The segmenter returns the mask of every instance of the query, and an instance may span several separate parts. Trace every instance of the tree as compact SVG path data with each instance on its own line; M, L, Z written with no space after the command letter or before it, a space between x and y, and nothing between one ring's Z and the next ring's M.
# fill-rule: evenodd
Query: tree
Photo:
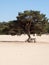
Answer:
M27 41L30 42L31 40L31 35L30 37L31 32L33 34L37 33L36 34L46 33L47 30L46 29L47 24L48 20L45 15L46 14L41 14L40 11L35 11L29 10L31 11L25 11L21 13L21 12L18 13L17 20L19 22L19 26L24 32L25 33L27 34L29 38L28 39Z

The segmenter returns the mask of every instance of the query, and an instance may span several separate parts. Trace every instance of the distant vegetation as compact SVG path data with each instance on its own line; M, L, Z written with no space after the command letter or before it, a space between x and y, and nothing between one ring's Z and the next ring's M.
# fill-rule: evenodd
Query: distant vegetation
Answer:
M0 34L4 35L2 34L6 34L10 35L8 34L15 35L27 34L29 38L28 37L28 41L29 41L31 37L30 38L30 34L36 34L34 33L39 34L49 33L49 24L48 19L45 14L41 13L39 12L41 11L34 11L30 10L30 11L19 12L17 18L16 16L17 19L12 21L4 22L0 22Z

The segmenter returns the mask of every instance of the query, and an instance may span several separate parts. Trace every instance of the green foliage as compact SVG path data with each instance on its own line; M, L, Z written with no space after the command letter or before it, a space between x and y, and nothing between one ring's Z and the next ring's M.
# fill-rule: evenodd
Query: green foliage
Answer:
M48 21L47 29L47 33L49 33L49 23Z
M34 33L39 34L47 33L48 32L49 34L49 25L47 17L46 18L45 14L39 12L41 11L35 11L29 10L31 11L26 10L28 11L20 12L19 11L17 18L16 16L17 20L10 21L6 22L0 22L0 34L9 34L14 35L18 34L16 35L27 34L29 37L30 35L31 34L36 34Z
M18 13L17 20L18 21L19 21L20 26L24 31L26 34L30 34L29 33L33 34L37 33L36 34L46 33L47 31L46 27L47 27L48 20L45 15L46 14L41 14L40 11L35 11L29 10L31 11L25 11L21 13Z

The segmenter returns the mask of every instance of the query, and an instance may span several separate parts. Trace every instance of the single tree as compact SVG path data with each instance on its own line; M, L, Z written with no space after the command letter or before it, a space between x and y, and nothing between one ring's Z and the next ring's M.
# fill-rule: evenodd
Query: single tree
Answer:
M21 13L22 12L18 13L17 20L19 22L19 26L20 26L22 30L23 28L24 34L25 32L28 36L29 37L27 41L30 42L31 40L31 35L30 37L31 32L33 34L37 33L36 34L46 33L46 28L48 20L45 15L46 14L41 14L40 11L34 11L30 10L32 11L25 11Z

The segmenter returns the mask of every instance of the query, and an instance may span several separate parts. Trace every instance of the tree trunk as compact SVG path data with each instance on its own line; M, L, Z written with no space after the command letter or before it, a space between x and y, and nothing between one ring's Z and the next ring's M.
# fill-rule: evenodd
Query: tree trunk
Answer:
M30 30L31 23L27 23L25 27L26 32L28 36L27 42L31 42Z
M26 30L27 36L28 34L28 40L27 38L26 42L32 42L33 39L34 43L36 42L35 39L36 38L31 38L30 33L30 31L31 23L27 23L29 24L26 24L25 28Z
M30 33L29 31L27 35L28 35L28 37L27 41L30 42L31 42L31 38Z

